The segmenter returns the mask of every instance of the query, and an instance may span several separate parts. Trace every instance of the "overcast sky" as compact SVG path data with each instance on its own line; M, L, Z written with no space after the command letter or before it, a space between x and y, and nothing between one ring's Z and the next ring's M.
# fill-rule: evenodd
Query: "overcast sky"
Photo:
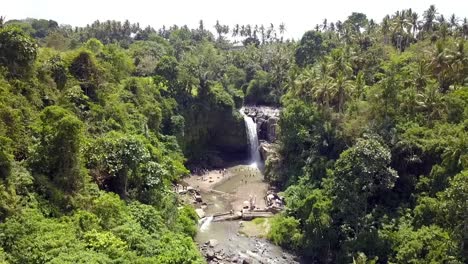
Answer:
M149 25L158 28L164 25L187 25L191 27L197 26L200 19L204 19L205 25L212 30L217 19L223 24L231 26L237 23L242 24L271 24L278 25L283 21L286 26L286 37L300 38L305 31L311 29L325 18L330 22L338 20L344 20L352 12L362 12L379 22L387 14L391 14L398 10L411 8L421 15L431 4L435 4L439 12L447 17L454 13L461 18L468 16L468 0L434 0L430 1L416 0L387 0L383 1L371 0L330 1L268 0L170 0L161 1L155 0L78 0L71 1L58 0L0 0L0 16L4 16L8 19L19 19L28 17L50 19L56 20L60 24L69 24L73 26L84 26L98 19L102 21L107 19L122 20L128 19L132 22L139 22L142 27Z

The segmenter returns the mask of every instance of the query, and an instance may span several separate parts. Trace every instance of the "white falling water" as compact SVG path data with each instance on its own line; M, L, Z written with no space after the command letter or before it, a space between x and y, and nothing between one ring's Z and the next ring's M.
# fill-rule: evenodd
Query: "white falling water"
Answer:
M200 220L200 226L199 230L202 232L207 231L209 226L213 219L213 216L208 216L210 217L205 217Z
M248 141L250 150L249 153L249 157L251 166L256 167L258 167L261 163L261 159L259 151L259 145L257 131L257 126L253 119L245 114L243 107L240 111L244 119L246 125Z

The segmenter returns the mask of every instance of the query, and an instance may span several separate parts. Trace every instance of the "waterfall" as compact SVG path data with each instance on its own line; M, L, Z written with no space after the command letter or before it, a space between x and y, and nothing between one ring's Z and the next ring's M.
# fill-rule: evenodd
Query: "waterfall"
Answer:
M200 220L200 226L199 230L203 232L208 230L208 228L213 219L213 216L208 216L210 217L205 217Z
M247 135L248 139L249 149L249 157L251 165L252 166L257 167L261 164L261 160L259 150L259 145L257 131L257 126L253 119L245 114L244 112L244 108L243 107L240 111L243 117L245 122Z

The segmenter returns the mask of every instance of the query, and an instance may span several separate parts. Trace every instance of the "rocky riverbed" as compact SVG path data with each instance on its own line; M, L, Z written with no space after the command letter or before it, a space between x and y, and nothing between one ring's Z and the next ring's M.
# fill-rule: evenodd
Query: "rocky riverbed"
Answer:
M204 244L200 246L200 250L205 257L208 263L239 263L243 264L252 263L298 263L299 259L291 254L285 252L281 253L281 249L275 248L268 244L268 242L260 239L255 239L245 238L245 242L248 248L249 249L236 249L228 248L220 244L219 240L213 239L207 240ZM229 241L232 243L239 242L240 239L236 239Z

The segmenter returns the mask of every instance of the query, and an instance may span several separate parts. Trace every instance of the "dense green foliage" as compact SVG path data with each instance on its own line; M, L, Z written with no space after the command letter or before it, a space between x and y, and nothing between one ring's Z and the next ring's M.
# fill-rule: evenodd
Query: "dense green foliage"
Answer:
M284 108L281 114L278 153L267 161L266 173L269 179L284 188L288 210L274 222L269 237L275 243L294 249L313 263L465 263L468 259L467 236L468 140L468 63L467 20L461 26L455 15L448 21L431 6L424 14L422 20L411 10L398 11L393 16L386 16L380 24L366 18L365 14L353 13L345 22L325 23L306 33L296 49L295 57L298 68L291 70L287 93L281 98Z
M0 16L0 263L199 263L204 262L193 241L197 228L198 217L190 206L184 206L172 189L172 184L189 172L185 166L222 166L226 161L245 157L247 143L244 121L238 110L246 102L253 104L260 103L279 104L294 48L294 43L285 43L277 37L273 26L262 29L261 42L248 26L238 27L238 34L246 45L245 49L237 49L225 37L228 27L218 23L215 28L218 34L217 40L201 23L198 29L175 26L157 31L150 27L144 29L127 21L121 23L116 21L96 22L84 28L72 28L52 20L32 19L6 21Z
M162 78L139 77L130 51L114 44L104 45L97 39L90 39L75 49L66 48L61 51L39 46L32 37L41 38L36 34L28 35L17 25L7 25L0 29L1 60L0 58L0 242L2 263L204 263L192 239L196 232L197 217L192 208L182 206L171 189L171 183L188 172L184 165L185 159L179 147L171 121L178 110L176 100L167 94L169 89Z

